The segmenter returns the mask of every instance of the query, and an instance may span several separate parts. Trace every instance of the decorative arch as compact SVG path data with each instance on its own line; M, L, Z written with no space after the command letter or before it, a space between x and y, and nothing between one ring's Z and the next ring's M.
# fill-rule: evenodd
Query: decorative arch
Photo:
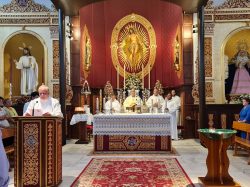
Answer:
M240 40L244 40L248 43L249 47L248 51L250 54L250 27L248 26L243 26L245 27L240 27L232 31L227 35L222 44L221 51L221 58L220 63L221 61L222 83L222 88L224 88L224 93L223 91L224 97L225 99L228 94L229 94L230 87L231 86L226 84L226 81L229 81L234 78L229 76L231 76L230 67L231 66L229 61L232 59L237 52L237 45L239 44Z
M10 82L16 79L20 80L20 71L16 70L14 62L10 63L14 59L19 60L20 57L22 53L17 47L22 46L22 42L26 42L27 46L31 45L32 47L31 54L36 58L39 68L39 84L43 83L47 83L47 76L43 76L48 74L47 73L48 61L47 63L48 56L47 51L47 47L44 40L40 35L33 31L27 30L21 30L12 33L6 37L6 38L2 44L1 50L0 52L2 57L1 61L2 61L1 65L2 67L0 69L2 70L1 74L0 81L4 87L4 88L0 94L6 97L10 96L9 95L10 89ZM17 87L17 82L15 86L13 83L13 88L12 90L13 96L18 96L20 95L20 91ZM31 38L33 40L29 41L23 41L27 38ZM13 42L13 38L18 38L18 40L15 40L15 43ZM7 52L12 49L12 55ZM36 54L41 54L38 58ZM35 48L40 45L39 49ZM11 79L11 72L12 74L12 80ZM9 43L11 42L15 44Z

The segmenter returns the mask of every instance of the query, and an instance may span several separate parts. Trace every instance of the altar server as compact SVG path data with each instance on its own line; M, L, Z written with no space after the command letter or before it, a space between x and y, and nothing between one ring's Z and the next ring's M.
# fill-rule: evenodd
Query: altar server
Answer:
M176 96L176 91L174 90L171 91L172 99L175 103L177 108L176 113L176 117L177 125L181 125L180 120L180 113L181 101L179 96L177 94Z
M44 85L41 85L38 90L39 94L39 98L32 100L29 105L26 112L25 111L24 116L52 116L63 117L63 115L61 111L61 107L59 101L49 96L49 90L48 86Z
M176 105L178 108L179 109L181 105L181 101L179 96L177 94L176 96L176 91L174 90L171 91L172 99L176 104Z
M154 88L153 95L149 97L149 98L146 103L146 104L149 108L154 107L160 109L163 107L164 103L164 98L160 95L159 94L159 90L156 88Z
M167 112L168 113L172 116L173 122L171 128L171 138L175 140L178 140L177 122L176 119L176 111L178 110L178 106L174 100L172 98L171 92L170 94L169 92L165 98L165 101L163 106L162 108L163 112Z
M107 112L111 111L112 108L112 111L112 112L119 113L121 109L121 106L119 102L116 98L116 95L114 94L112 94L110 99L105 103L105 108L106 112Z

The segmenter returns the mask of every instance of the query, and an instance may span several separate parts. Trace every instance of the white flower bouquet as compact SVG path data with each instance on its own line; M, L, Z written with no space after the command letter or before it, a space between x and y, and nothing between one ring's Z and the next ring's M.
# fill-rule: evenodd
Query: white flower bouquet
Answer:
M125 83L125 88L128 90L130 90L134 88L134 89L139 90L142 88L142 83L140 77L134 74L132 75L130 75L126 78Z

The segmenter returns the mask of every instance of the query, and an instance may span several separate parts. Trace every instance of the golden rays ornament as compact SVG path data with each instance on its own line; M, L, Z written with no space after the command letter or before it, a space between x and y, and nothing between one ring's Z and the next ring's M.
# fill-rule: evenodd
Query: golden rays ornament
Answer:
M115 26L112 32L111 43L111 49L112 61L114 66L121 76L124 76L124 67L126 72L125 77L130 75L135 74L143 78L143 77L147 75L152 68L154 64L156 55L156 37L154 29L150 22L145 18L139 15L135 14L130 14L121 19Z

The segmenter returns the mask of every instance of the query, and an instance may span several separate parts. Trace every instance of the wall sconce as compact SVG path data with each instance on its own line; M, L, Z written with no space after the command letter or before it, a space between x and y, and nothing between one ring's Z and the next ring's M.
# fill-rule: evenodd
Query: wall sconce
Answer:
M196 24L194 25L193 26L193 33L198 33L198 25Z

